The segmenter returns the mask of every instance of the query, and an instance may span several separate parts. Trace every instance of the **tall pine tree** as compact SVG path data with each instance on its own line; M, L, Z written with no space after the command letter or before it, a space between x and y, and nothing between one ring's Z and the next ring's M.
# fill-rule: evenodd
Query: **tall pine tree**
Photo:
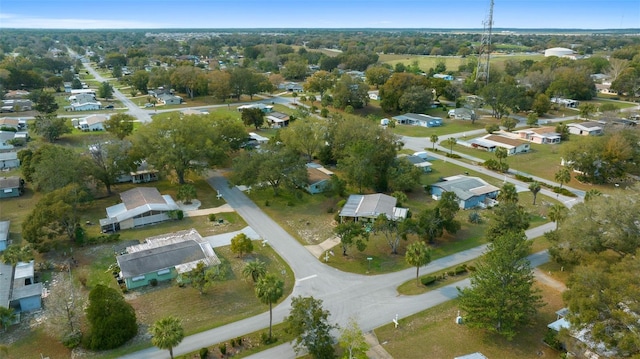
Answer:
M517 232L508 232L495 238L489 246L489 250L482 259L476 271L471 275L471 286L464 289L458 289L460 295L459 299L460 307L466 312L465 321L470 327L483 328L501 335L510 340L516 335L521 327L529 323L536 313L537 309L542 305L541 297L533 286L534 280L530 264L526 257L530 249L530 242L527 241L523 231Z

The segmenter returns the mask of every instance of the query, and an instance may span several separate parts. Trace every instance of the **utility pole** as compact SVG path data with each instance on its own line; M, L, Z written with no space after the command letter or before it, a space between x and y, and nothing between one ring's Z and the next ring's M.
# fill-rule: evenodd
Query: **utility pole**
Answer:
M493 16L494 0L490 0L490 5L489 12L486 19L483 22L483 28L484 28L478 55L478 64L475 81L480 82L489 83L490 56L491 50L491 42L493 22Z

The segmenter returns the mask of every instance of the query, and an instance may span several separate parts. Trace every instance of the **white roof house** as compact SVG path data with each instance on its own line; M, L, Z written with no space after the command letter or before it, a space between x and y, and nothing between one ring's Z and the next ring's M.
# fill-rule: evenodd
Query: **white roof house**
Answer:
M553 56L560 57L573 57L575 53L573 50L567 48L557 47L553 47L555 48L550 48L545 50L544 52L544 56L547 57Z
M78 125L79 129L86 131L101 131L105 130L104 124L109 118L109 116L98 114L93 114L95 115L90 115L79 120Z
M381 214L386 215L388 219L396 220L406 218L408 210L406 208L396 207L397 199L394 197L388 195L377 193L379 194L361 195L350 195L348 199L339 214L340 217L349 217L358 219L363 218L374 219Z
M168 212L180 209L170 195L161 195L159 191L153 187L137 187L120 194L122 203L106 208L107 218L99 220L103 231L104 232L110 232L162 222L170 219Z
M492 152L498 147L505 148L509 155L526 152L530 151L530 144L525 141L517 139L493 134L489 134L471 141L472 147L477 148L481 148L486 150Z
M571 123L567 125L570 133L585 136L594 136L603 134L603 129L604 125L598 122L591 121L589 122L575 123Z

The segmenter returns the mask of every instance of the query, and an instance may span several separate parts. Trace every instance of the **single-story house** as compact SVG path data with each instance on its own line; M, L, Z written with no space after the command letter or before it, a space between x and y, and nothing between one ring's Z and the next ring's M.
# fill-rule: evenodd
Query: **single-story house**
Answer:
M451 118L459 120L474 120L477 118L474 110L466 108L456 108L448 111L448 116Z
M9 152L0 152L0 169L6 169L15 168L19 167L20 163L20 160L18 159L17 152L13 151Z
M442 118L430 116L425 114L406 113L406 114L395 116L393 118L397 123L401 124L418 126L427 127L437 127L442 126L443 122Z
M288 92L294 92L298 93L303 92L303 87L301 84L294 82L286 82L278 85L278 89L287 91Z
M269 138L265 137L253 132L251 132L250 131L249 136L250 141L255 141L258 145L261 144L267 143L269 140Z
M576 100L554 97L550 99L551 103L554 103L559 104L565 107L572 108L577 108L579 105L579 101Z
M237 111L241 112L246 109L258 108L262 110L262 112L267 113L269 113L273 111L273 106L269 105L265 105L264 103L251 103L253 104L242 105L237 107Z
M17 176L12 176L10 177L0 177L0 198L4 198L17 197L24 193L24 185L25 181Z
M529 141L533 143L542 144L556 144L561 142L561 136L559 133L555 132L555 128L550 126L544 126L546 127L533 128L518 130L511 132L519 137L518 138Z
M332 177L334 173L320 165L315 163L307 163L306 168L307 166L308 181L305 186L305 190L311 194L321 193L325 191L330 188L331 175Z
M380 100L379 91L377 90L373 91L368 91L368 97L372 100L376 100L376 101Z
M220 261L208 241L202 238L200 234L194 229L146 238L143 243L126 248L126 253L116 257L120 269L119 278L123 281L128 289L133 289L148 285L152 280L161 281L171 280L182 274L190 272L201 262L208 266L220 265Z
M439 200L444 192L451 192L455 193L458 201L460 209L467 209L479 207L484 208L490 207L497 203L495 200L499 193L499 188L489 184L481 178L462 175L458 175L444 178L443 181L435 183L431 185L431 192L432 196L435 200Z
M427 173L432 171L432 163L426 160L426 157L423 157L415 155L411 155L407 156L401 156L406 159L410 162L416 167L420 168L423 172Z
M78 103L95 102L96 100L95 95L91 93L83 93L79 94L68 96L68 100L72 103Z
M82 88L84 89L73 89L70 91L72 95L85 94L91 94L95 96L96 94L95 90L86 88Z
M20 90L10 90L12 91L8 91L4 96L4 99L21 99L26 97L30 95L30 91Z
M360 195L350 195L347 201L339 213L339 218L352 218L356 221L363 220L367 221L374 220L381 214L386 215L389 219L394 220L405 219L407 216L408 208L396 207L397 198L387 195L379 193L378 194Z
M453 81L454 79L455 78L451 75L447 74L435 74L434 73L433 78L442 79L449 81Z
M567 126L569 130L569 133L578 135L587 136L593 136L602 135L604 126L602 123L597 122L593 121L588 122L574 123L569 123Z
M476 148L480 148L490 152L494 152L497 147L501 147L507 150L508 155L527 152L530 150L530 144L525 141L499 135L490 134L482 137L474 139L470 141L472 147Z
M0 251L4 251L7 248L9 239L9 235L10 221L0 221Z
M161 104L168 105L178 105L182 103L183 99L179 96L168 94L162 94L157 97L159 100Z
M174 90L169 88L159 87L157 88L152 90L148 90L148 95L158 98L160 95L167 94L173 95L174 94Z
M3 103L2 108L10 108L13 110L9 112L11 112L16 111L14 112L27 111L31 111L33 107L33 103L31 100L25 99L11 99L9 100L4 100Z
M270 112L265 118L272 128L279 128L286 127L288 126L290 117L286 114L278 112Z
M66 93L71 93L72 89L72 83L70 82L64 82L63 85L65 94Z
M170 220L169 212L180 209L170 195L161 195L159 191L153 187L139 187L120 193L122 203L106 208L107 218L100 220L101 229L103 233L116 231L148 225Z
M41 308L42 304L42 294L43 288L42 283L35 283L35 279L34 260L27 263L23 262L18 262L14 268L11 264L0 263L0 293L0 306L8 308L13 308L16 313L37 310Z
M608 350L604 343L594 341L591 336L591 332L593 325L589 325L580 330L572 330L569 321L565 318L569 312L568 308L563 308L555 312L557 316L555 321L547 325L548 329L557 333L564 329L568 331L569 337L567 341L562 343L568 352L572 353L574 357L596 359L602 357L606 358L617 357L619 353L614 350Z
M85 132L94 131L105 131L104 123L109 119L109 116L98 114L94 114L86 117L82 118L78 121L78 128Z
M14 129L17 131L22 129L23 124L21 124L20 119L17 118L3 117L1 118L0 119L0 128L9 128Z
M93 102L76 103L72 103L68 106L64 106L67 111L86 111L99 110L103 107L100 101L91 101Z
M595 85L597 93L610 94L617 94L617 91L612 89L611 88L611 83L596 83Z
M9 150L14 148L15 147L13 143L12 143L15 137L16 132L10 131L0 131L0 150Z

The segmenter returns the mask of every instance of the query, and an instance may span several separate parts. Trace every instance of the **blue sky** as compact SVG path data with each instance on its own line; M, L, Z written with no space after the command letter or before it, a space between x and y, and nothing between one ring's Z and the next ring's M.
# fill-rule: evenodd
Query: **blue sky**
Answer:
M123 28L481 28L489 7L489 0L241 0L81 0L0 0L0 28L60 28L64 29ZM495 0L494 26L508 28L566 28L599 29L640 28L640 0Z

